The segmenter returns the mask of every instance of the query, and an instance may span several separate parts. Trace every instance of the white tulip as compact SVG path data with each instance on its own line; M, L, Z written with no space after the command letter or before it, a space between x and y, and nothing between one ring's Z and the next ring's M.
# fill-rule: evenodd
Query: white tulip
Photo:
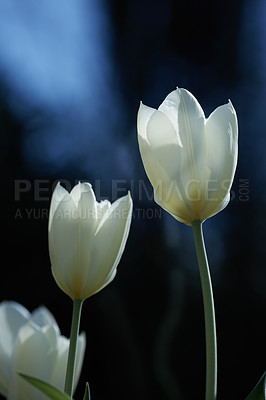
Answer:
M200 105L194 96L186 90L178 88L169 94L157 110L146 106L141 103L138 113L138 138L141 156L146 172L154 190L155 201L178 220L190 226L194 220L203 221L225 208L230 198L230 190L235 172L237 162L238 144L238 129L236 113L231 102L215 109L207 119Z
M30 314L28 310L18 303L10 301L5 301L0 304L0 393L9 400L48 400L47 396L20 377L18 372L38 378L49 383L63 392L64 386L69 346L69 339L61 335L57 324L51 313L44 307L40 307ZM77 385L83 361L86 343L85 334L80 334L78 341L78 345L75 381L75 386Z
M49 249L53 275L59 287L73 299L86 299L102 289L114 279L117 266L124 250L130 227L133 206L130 194L117 200L112 204L106 200L97 202L90 183L78 183L69 194L59 183L55 188L51 202L49 220Z

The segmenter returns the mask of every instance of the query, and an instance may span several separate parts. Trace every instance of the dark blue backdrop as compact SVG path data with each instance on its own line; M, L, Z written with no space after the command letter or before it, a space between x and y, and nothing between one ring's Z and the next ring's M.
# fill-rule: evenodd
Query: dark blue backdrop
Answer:
M244 399L266 368L265 346L266 286L265 205L266 159L265 155L266 57L266 4L264 0L209 1L93 0L47 0L42 2L13 0L0 0L0 117L1 131L0 164L2 172L1 209L2 235L2 278L0 284L0 298L19 301L31 310L44 303L54 314L64 335L69 336L72 303L57 287L51 275L47 243L47 219L52 189L59 178L69 189L79 180L87 180L93 184L98 199L108 198L112 201L131 190L134 203L134 216L129 239L114 282L85 303L80 327L87 332L86 359L77 398L81 398L85 382L89 379L93 400L128 399L203 399L205 380L205 349L203 312L199 278L191 228L178 223L152 201L152 189L145 174L139 154L136 136L136 116L140 99L149 106L158 107L167 94L177 86L187 88L197 97L207 115L215 108L231 99L239 117L239 160L230 204L224 211L206 222L204 227L216 301L219 359L218 392L220 398Z

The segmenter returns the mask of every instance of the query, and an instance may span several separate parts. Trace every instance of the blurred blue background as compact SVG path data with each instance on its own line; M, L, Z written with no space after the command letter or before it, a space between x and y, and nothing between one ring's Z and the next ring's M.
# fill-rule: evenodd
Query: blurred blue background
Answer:
M57 287L51 275L47 241L47 227L50 196L57 181L62 179L69 190L78 180L91 181L98 199L108 198L112 201L131 190L134 203L134 216L129 239L114 282L97 295L86 301L80 327L87 332L86 359L76 398L81 398L85 383L89 379L93 400L148 399L181 400L204 398L205 376L205 345L203 312L200 283L191 228L178 223L152 201L152 189L145 174L138 150L136 135L136 116L140 100L156 109L169 92L177 86L190 90L198 99L207 115L215 108L231 99L239 117L239 160L230 204L223 212L203 224L214 287L217 318L218 342L218 398L245 398L266 368L265 346L266 286L266 229L265 225L266 139L266 2L262 0L208 1L152 0L47 0L40 2L33 0L0 0L0 124L1 130L0 163L2 171L1 215L2 225L2 277L0 285L1 300L12 299L20 302L31 311L41 304L46 305L55 316L64 335L69 336L72 303Z

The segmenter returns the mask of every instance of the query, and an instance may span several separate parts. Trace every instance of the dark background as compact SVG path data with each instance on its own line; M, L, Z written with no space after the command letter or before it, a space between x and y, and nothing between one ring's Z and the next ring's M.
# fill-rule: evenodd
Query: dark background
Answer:
M98 199L105 198L113 201L130 190L134 201L134 216L126 248L113 283L84 303L81 325L87 336L86 358L76 398L82 398L85 382L89 380L93 400L130 399L174 400L203 399L205 387L205 347L203 309L199 277L191 228L179 223L156 205L152 199L152 189L143 169L136 138L136 116L140 100L156 109L169 92L177 86L187 88L197 97L207 116L215 108L231 99L239 117L239 160L230 203L224 211L204 223L204 229L215 294L218 342L218 399L245 399L266 368L265 347L266 286L265 205L266 160L265 156L266 56L266 2L262 0L187 1L117 0L47 0L40 2L32 0L0 0L0 118L1 130L0 163L2 180L1 201L2 251L0 298L17 300L31 311L42 304L46 305L56 318L63 334L69 336L72 307L70 299L58 289L51 275L47 241L47 219L51 194L56 182L63 179L68 189L79 180L91 181Z

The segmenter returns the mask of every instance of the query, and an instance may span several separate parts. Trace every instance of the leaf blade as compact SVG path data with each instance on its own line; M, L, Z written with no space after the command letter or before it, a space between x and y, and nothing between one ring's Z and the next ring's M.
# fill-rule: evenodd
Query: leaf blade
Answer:
M87 381L86 385L85 392L83 399L84 400L91 400L90 391L89 385Z
M48 383L45 382L37 378L32 377L21 373L19 373L20 376L45 394L53 400L73 400L67 394L62 392Z
M255 387L246 399L247 400L266 400L266 370Z

